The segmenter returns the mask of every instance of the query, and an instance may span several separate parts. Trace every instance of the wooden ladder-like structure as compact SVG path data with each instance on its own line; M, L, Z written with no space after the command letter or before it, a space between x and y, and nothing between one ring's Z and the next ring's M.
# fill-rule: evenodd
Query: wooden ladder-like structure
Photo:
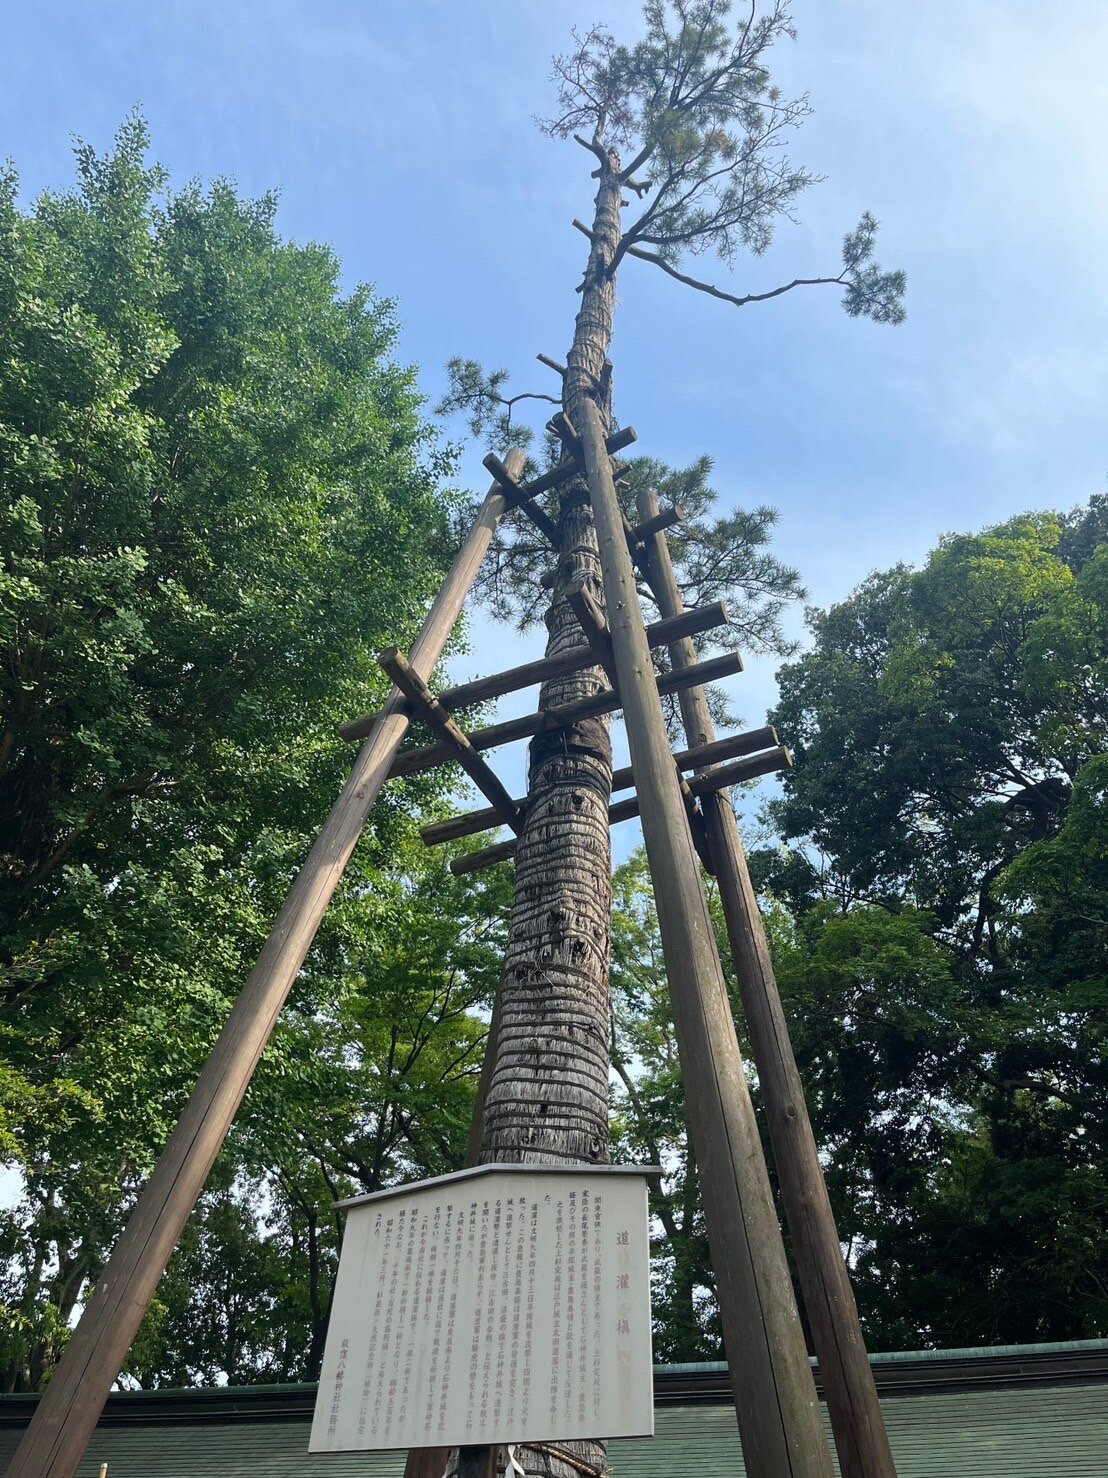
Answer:
M409 654L390 647L379 660L396 685L384 709L341 726L345 739L366 741L226 1022L188 1103L116 1246L8 1471L10 1478L72 1478L170 1257L198 1198L376 797L387 779L458 762L486 799L488 807L423 828L429 846L503 825L519 834L525 801L511 796L482 755L499 745L622 708L632 763L613 775L613 789L637 792L608 809L611 823L640 814L656 899L687 1098L690 1135L697 1157L740 1431L750 1478L830 1478L831 1469L706 902L698 862L717 878L807 1314L844 1478L896 1477L756 901L726 786L788 767L791 761L772 727L717 739L703 685L742 670L736 653L699 663L692 637L727 624L721 604L684 610L663 532L681 517L645 494L633 527L618 504L611 459L637 438L629 428L607 438L591 401L579 430L561 413L551 423L566 452L556 469L522 484L523 453L485 457L492 485ZM584 640L569 651L435 694L428 685L501 518L519 509L557 549L557 527L537 499L582 474L587 482L598 534L607 616L583 586L569 594ZM604 668L610 686L583 702L464 733L451 714L468 706L592 665ZM670 748L660 699L667 692L678 696L688 747L675 755ZM509 840L455 860L454 872L477 870L513 855ZM440 1455L432 1449L409 1455L408 1476L441 1474ZM468 1155L475 1162L492 1051L488 1049ZM432 729L434 745L400 750L414 717ZM643 579L662 617L645 626L635 584ZM668 648L669 669L655 677L650 650Z

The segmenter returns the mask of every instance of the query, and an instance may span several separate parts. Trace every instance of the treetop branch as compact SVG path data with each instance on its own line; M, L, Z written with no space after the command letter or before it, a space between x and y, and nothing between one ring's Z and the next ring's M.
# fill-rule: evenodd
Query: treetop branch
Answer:
M594 154L604 168L610 168L610 163L608 152L596 139L588 140L578 134L574 133L573 138L580 145Z
M675 268L660 255L631 245L625 248L625 254L650 262L681 283L719 299L741 307L753 302L767 301L782 295L798 287L814 285L846 285L845 273L832 277L820 277L809 279L795 279L772 290L740 296L728 293L710 284L691 277Z

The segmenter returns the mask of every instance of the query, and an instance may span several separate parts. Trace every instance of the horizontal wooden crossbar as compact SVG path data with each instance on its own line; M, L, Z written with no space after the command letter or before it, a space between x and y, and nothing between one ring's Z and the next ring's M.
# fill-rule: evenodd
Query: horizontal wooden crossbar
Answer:
M642 523L634 526L632 532L637 543L644 544L649 538L682 521L684 517L683 509L676 505L663 509L656 515Z
M689 771L759 752L779 745L779 737L775 728L767 726L674 754L675 762L682 771ZM440 822L431 823L421 828L421 837L425 845L432 846L489 830L501 824L497 808L489 807L459 815ZM613 793L631 788L635 782L630 765L614 770L611 786ZM521 807L525 802L520 798L514 803Z
M555 657L541 659L443 691L438 696L443 706L451 710L462 709L540 683L559 678L596 665L596 655L586 643L569 649ZM714 602L683 613L678 617L653 623L646 630L651 647L666 645L684 636L692 636L726 625L728 620L726 609L720 602ZM371 732L380 715L372 713L354 719L340 726L338 731L344 739L351 741L362 739Z
M618 695L612 689L606 689L591 697L573 704L524 716L472 732L468 736L474 748L484 750L614 711L621 705ZM729 653L691 668L663 673L656 678L658 692L663 695L690 687L723 679L742 671L742 660L737 653ZM439 744L399 753L390 770L389 779L423 772L454 759L454 754L447 745Z
M510 506L521 508L557 545L556 526L546 513L535 505L534 500L542 494L581 474L581 467L577 459L561 464L527 484L520 484L493 453L483 458L483 464L500 485ZM613 455L637 441L637 434L633 427L625 427L606 439L606 447L609 455Z
M695 777L687 783L689 791L695 797L789 768L792 764L791 754L783 745ZM513 839L454 859L449 866L452 873L460 876L495 865L514 856L517 848L517 841ZM638 816L640 808L639 796L633 796L609 806L609 825Z

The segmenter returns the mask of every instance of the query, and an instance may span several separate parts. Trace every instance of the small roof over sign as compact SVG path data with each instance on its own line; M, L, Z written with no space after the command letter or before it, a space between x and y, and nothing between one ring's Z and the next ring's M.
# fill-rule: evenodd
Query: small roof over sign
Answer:
M664 1173L662 1167L653 1165L644 1166L600 1164L590 1165L568 1162L547 1163L535 1162L517 1162L503 1163L493 1162L439 1176L392 1187L335 1202L331 1209L343 1210L460 1182L494 1173L586 1175L611 1176L636 1176L642 1178L661 1178Z

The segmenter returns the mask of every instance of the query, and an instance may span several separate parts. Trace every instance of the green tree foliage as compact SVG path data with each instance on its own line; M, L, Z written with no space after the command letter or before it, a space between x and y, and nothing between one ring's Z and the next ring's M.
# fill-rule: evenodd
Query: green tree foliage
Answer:
M815 177L792 164L784 150L791 132L810 112L807 96L789 100L771 80L766 61L773 44L794 34L788 0L752 7L733 23L731 0L646 0L644 37L632 46L619 44L602 25L575 36L575 50L555 60L559 111L541 125L555 138L572 138L601 155L606 148L621 151L627 192L637 197L610 269L613 274L626 256L653 263L682 283L740 307L805 285L842 285L847 313L893 324L904 320L905 273L884 271L873 261L877 223L868 211L843 241L841 271L836 275L795 281L763 294L736 296L677 270L684 257L713 253L729 266L743 253L761 255L769 246L781 217L789 218L798 198Z
M129 119L108 156L78 147L76 187L20 208L14 175L0 181L0 542L0 1031L4 1039L2 1152L22 1172L25 1199L0 1221L7 1385L35 1385L167 1131L348 765L333 722L374 705L385 689L374 651L412 631L451 554L450 501L440 489L448 468L422 420L411 374L389 360L395 332L391 306L364 288L344 295L332 252L283 242L274 229L275 200L242 201L226 183L168 193L163 173L147 164L144 125ZM386 915L358 903L408 826L411 785L381 804L248 1112L269 1128L265 1164L245 1158L220 1195L234 1195L237 1176L294 1176L287 1198L311 1199L296 1146L310 1094L325 1084L333 1121L320 1148L394 1172L410 1109L365 1097L353 1115L353 1084L328 1074L340 1054L329 1027L352 1027L348 1067L361 1095L384 1043L384 1021L350 983L356 970L380 982ZM411 1040L436 1037L401 1074L405 1093L427 1096L440 1073L448 1122L465 1117L457 1095L479 1026L445 1006L440 982L416 1011L417 976L388 975L405 997ZM258 1231L215 1200L197 1236L248 1239ZM419 878L389 885L390 907L419 909ZM426 1143L417 1153L441 1164L442 1145Z
M845 603L812 617L813 649L783 670L777 722L798 754L775 816L793 849L758 857L762 881L790 906L802 950L783 966L793 994L809 993L798 1015L799 1057L817 1086L816 1122L832 1147L847 1132L861 1199L841 1186L840 1211L857 1244L864 1303L884 1342L967 1343L1101 1334L1108 1326L1103 1128L1108 1101L1105 1043L1108 827L1105 812L1108 597L1104 540L1106 499L1098 498L1072 515L1027 515L979 535L945 539L920 571L900 569L872 577ZM907 928L917 941L901 965L861 983L852 1001L816 968L834 938L858 965L873 954L866 938ZM812 1036L821 999L836 1022L834 1041Z
M1108 625L1108 498L1069 514L1024 516L983 535L947 538L919 572L902 568L872 577L841 605L812 616L813 648L782 671L778 724L798 755L773 815L790 843L753 852L774 962L870 1347L950 1346L1102 1336L1108 1328L1105 1159L1108 906ZM656 1199L656 1339L668 1358L691 1359L719 1352L712 1280L683 1124L683 1099L669 1024L656 923L641 855L617 871L613 959L617 1132L628 1154L660 1161L668 1175Z
M340 902L259 1070L215 1177L158 1292L158 1296L125 1369L141 1385L312 1379L318 1375L338 1256L343 1217L329 1209L334 1200L458 1168L464 1154L486 1034L484 1019L499 975L511 877L504 868L460 881L450 874L445 854L408 843L373 876L373 894Z
M1065 815L1075 777L1087 760L1103 750L1105 729L1106 567L1103 550L1086 556L1084 534L1105 517L1102 498L1067 519L1051 514L1024 516L983 535L947 538L918 573L903 568L873 576L844 603L812 616L813 651L782 671L778 719L796 747L797 764L778 815L786 836L812 837L856 895L882 902L908 895L935 912L957 946L970 956L988 958L995 945L995 878L1028 844L1056 833Z

